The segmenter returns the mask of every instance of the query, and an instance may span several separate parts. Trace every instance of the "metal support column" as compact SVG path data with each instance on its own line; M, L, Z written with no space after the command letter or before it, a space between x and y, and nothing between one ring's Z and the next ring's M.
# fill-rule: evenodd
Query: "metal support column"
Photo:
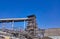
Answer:
M25 19L24 21L24 30L25 28Z
M14 21L12 21L12 31L14 28Z

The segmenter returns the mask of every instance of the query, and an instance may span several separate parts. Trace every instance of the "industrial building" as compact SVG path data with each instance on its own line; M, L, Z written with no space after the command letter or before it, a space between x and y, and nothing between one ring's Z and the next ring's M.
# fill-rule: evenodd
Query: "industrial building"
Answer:
M36 16L34 15L29 15L31 16L27 16L27 18L12 18L0 19L0 23L2 24L2 29L0 29L0 39L59 39L60 37L60 29L56 28L58 29L39 29L37 24L36 21ZM14 26L15 21L16 22L23 22L24 23L23 26L24 24L24 29L22 31L21 29L17 30L13 28ZM6 29L4 24L7 23L8 23L11 22L11 25L12 29ZM26 24L27 22L27 26Z

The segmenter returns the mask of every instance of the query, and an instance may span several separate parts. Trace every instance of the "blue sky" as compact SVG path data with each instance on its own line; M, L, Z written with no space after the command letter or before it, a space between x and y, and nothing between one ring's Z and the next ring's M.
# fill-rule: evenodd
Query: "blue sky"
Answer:
M0 0L0 18L22 18L32 14L35 14L37 18L36 17L37 23L39 28L45 28L43 29L52 28L60 28L60 0Z

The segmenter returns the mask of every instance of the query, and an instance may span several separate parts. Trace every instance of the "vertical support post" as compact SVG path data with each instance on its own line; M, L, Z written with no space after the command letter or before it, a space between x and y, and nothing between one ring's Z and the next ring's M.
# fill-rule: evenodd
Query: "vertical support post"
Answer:
M25 19L24 21L24 30L25 28Z
M12 21L12 31L14 28L13 29L14 26L14 21Z

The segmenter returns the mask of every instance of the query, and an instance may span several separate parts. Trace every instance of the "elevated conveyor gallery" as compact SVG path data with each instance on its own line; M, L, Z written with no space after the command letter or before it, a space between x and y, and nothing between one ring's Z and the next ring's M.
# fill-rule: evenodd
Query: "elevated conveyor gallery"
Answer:
M2 24L2 31L6 30L3 28L5 27L4 23L10 23L8 22L13 23L9 26L12 26L12 31L9 30L9 32L7 32L11 34L12 32L13 34L18 33L20 37L21 35L28 39L31 38L29 39L34 39L34 36L36 36L36 30L38 30L36 22L36 16L35 15L31 15L26 17L29 17L27 18L12 18L0 19L0 23ZM25 24L23 24L25 28L24 31L20 32L18 31L14 31L14 27L13 29L14 25L15 22L23 22ZM27 26L26 27L25 22L27 22Z

